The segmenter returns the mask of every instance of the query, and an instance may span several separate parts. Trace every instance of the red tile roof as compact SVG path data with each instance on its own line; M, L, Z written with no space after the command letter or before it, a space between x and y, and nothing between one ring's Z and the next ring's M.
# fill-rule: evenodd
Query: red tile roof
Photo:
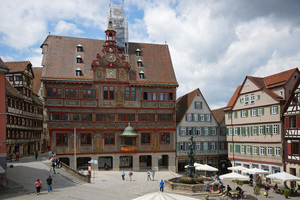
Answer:
M221 123L225 116L224 108L220 108L218 109L212 110L212 113L216 120L219 124Z
M91 68L92 61L96 59L97 52L102 53L104 42L103 40L70 37L49 35L42 45L44 56L42 64L44 65L42 75L42 79L55 79L91 81L93 80L93 71ZM168 47L167 45L150 44L140 43L129 43L129 62L131 66L129 74L134 74L137 76L130 76L130 82L140 84L161 84L178 85L174 71ZM84 63L76 64L76 56L81 55ZM84 76L76 76L75 72L78 67L82 70ZM143 71L145 75L145 79L139 80L138 72ZM82 45L84 52L77 52L76 48L78 44ZM137 60L142 59L143 67L137 67ZM136 50L138 47L141 51L141 56L136 56Z
M28 61L15 61L13 62L5 62L5 63L10 69L9 73L10 71L10 73L17 72L23 72L28 65L30 65L32 64Z
M10 83L7 79L4 80L6 81L5 84L6 93L7 97L8 95L16 97L23 99L23 97Z
M264 78L264 80L268 88L274 87L278 86L283 85L289 80L294 73L295 71L299 71L298 68L294 68L290 70L289 70L279 73L269 76Z
M33 90L34 94L38 94L39 91L41 86L41 80L40 80L43 68L41 67L32 67L32 68L34 75L35 78L33 80Z
M234 105L242 87L242 85L241 85L239 86L238 86L234 93L229 102L225 108L224 110L226 110L231 109Z

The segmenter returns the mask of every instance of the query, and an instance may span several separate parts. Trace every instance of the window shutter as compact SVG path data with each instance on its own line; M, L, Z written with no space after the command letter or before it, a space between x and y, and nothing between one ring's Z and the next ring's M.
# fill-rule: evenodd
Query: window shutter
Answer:
M234 145L230 144L230 152L233 152L233 146Z
M288 142L287 143L287 151L288 155L292 155L292 143Z
M216 131L216 135L219 135L218 131L218 127L215 128Z
M244 154L246 154L246 146L248 145L244 145Z
M240 114L241 119L242 117L242 113L243 111L241 109Z
M237 134L240 135L240 127L237 127Z
M248 108L246 111L246 117L248 117Z
M195 142L193 144L193 149L195 150L196 149Z
M273 125L270 125L270 134L273 134Z
M211 135L211 127L208 127L208 135Z
M181 135L181 127L178 127L178 131L180 137Z
M186 127L186 135L189 135L189 129L190 128Z
M300 115L297 115L296 118L296 128L299 129L300 129Z
M208 150L211 150L211 142L208 142Z
M203 150L203 142L200 142L200 150Z
M251 125L251 135L253 135L253 127Z
M198 114L198 121L202 121L200 119L200 114Z
M252 156L253 152L253 146L251 144L250 149L250 153Z
M204 127L201 127L201 135L204 135Z
M178 142L178 150L176 151L180 151L180 142Z
M262 107L262 115L264 115L264 107Z
M285 117L285 128L286 130L289 129L289 117L287 117L289 116Z
M187 112L185 115L185 121L187 121Z
M283 150L281 146L280 148L280 155L282 158L283 154Z
M277 104L276 109L276 113L279 114L279 106Z
M264 147L264 154L267 155L267 147Z
M272 115L272 106L270 106L270 115Z
M229 135L229 128L226 128L226 135Z
M266 127L267 126L263 125L263 134L266 135Z
M194 135L194 127L191 127L191 135Z
M272 147L272 156L276 155L275 154L275 149L276 148Z
M191 121L194 121L194 114L192 112L191 117Z
M256 146L257 151L257 155L260 155L260 151L259 146Z

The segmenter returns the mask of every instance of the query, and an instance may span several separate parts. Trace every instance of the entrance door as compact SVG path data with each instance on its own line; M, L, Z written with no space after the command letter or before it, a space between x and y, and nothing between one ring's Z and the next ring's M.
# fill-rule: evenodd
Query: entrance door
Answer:
M120 168L132 168L133 164L133 160L132 156L120 156Z

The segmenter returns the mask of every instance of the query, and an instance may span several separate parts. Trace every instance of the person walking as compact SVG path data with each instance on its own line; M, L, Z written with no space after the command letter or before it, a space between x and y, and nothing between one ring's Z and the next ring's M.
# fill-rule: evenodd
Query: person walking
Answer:
M35 159L39 158L38 157L38 152L39 151L35 150Z
M36 190L36 194L39 195L40 194L40 190L42 185L42 183L38 178L35 183Z
M49 175L49 176L46 180L48 188L48 192L52 191L52 187L53 179L52 180L51 175Z
M16 157L15 161L19 161L19 152L18 151L14 154L16 154Z
M121 172L122 180L125 180L125 173L123 169Z
M269 198L269 192L270 188L268 182L265 187L265 191L266 195L265 194L266 198Z
M130 181L132 181L132 177L133 173L130 168L129 173Z
M153 169L152 174L152 181L154 181L154 179L155 173Z
M151 182L150 171L151 170L147 170L147 181L150 180Z
M160 185L160 191L163 192L164 188L164 182L165 181L161 180Z

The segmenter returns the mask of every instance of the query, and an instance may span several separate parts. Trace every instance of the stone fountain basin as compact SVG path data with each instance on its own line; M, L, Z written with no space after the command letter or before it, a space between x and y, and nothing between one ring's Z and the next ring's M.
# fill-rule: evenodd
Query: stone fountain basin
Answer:
M192 193L199 193L206 192L205 189L206 185L209 184L210 188L211 189L215 189L214 184L215 186L215 181L212 179L210 179L204 178L204 183L191 184L177 183L176 181L178 178L179 177L171 179L165 181L165 185L173 191L180 191Z

